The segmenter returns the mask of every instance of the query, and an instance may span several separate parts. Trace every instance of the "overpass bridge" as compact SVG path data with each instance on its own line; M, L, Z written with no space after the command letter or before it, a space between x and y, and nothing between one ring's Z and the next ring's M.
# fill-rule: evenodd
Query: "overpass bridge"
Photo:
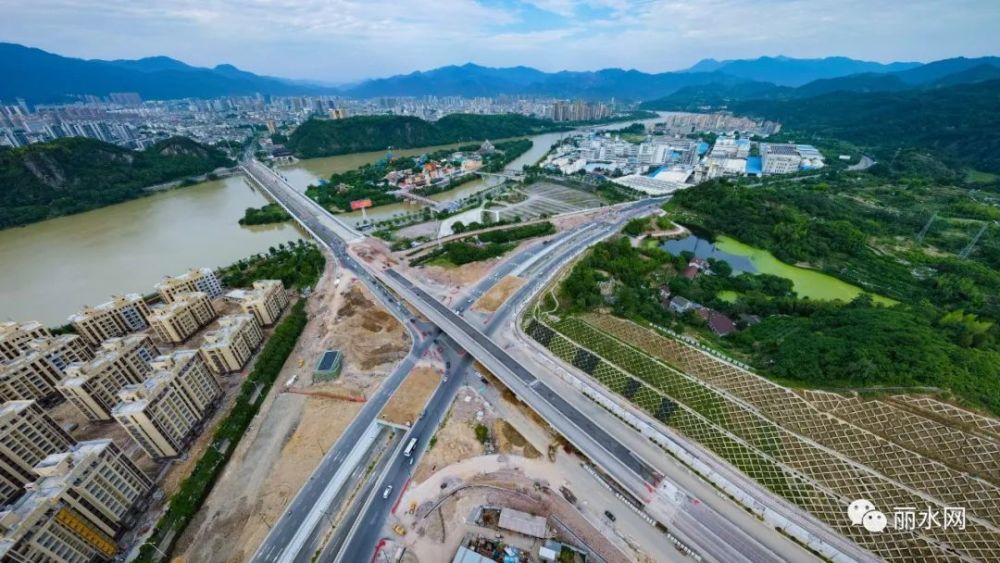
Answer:
M327 247L349 268L355 270L362 281L391 290L440 329L445 334L493 373L523 401L578 450L624 489L659 512L667 508L659 503L664 475L632 449L627 441L595 422L477 328L395 270L363 263L348 252L348 243L364 238L331 218L329 213L314 201L295 191L285 182L280 182L259 171L262 165L247 167L263 188L322 244ZM703 538L695 544L710 553L721 549L721 544L734 546L725 550L727 557L713 559L735 561L774 561L779 559L755 537L712 511L709 526L718 535L725 530L728 539L716 546L710 538ZM836 561L863 560L868 558L844 556L844 552L855 554L859 548L848 543L847 548L834 549ZM814 537L823 545L822 534ZM658 513L657 521L665 516Z

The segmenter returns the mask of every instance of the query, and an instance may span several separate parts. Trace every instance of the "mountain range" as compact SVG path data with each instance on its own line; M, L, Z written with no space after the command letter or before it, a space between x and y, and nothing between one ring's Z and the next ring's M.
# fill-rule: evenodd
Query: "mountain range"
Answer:
M136 92L145 99L209 98L231 95L245 95L259 93L283 95L333 92L328 88L259 75L240 70L230 65L220 65L213 68L195 67L167 57L153 57L134 60L87 60L60 56L42 50L9 43L0 43L0 91L0 100L11 101L21 97L31 104L69 102L83 95L105 96L113 92Z
M88 60L66 57L15 44L0 42L0 99L9 102L21 97L31 104L71 101L87 94L103 96L113 92L136 92L146 99L207 98L231 95L267 94L271 95L332 94L361 98L388 96L487 96L504 94L635 101L667 99L661 106L676 106L678 99L716 102L747 97L803 97L841 90L866 92L902 90L937 83L944 85L976 82L996 77L1000 71L1000 59L994 57L948 59L929 63L905 62L882 63L839 57L799 59L782 56L720 61L707 58L687 69L673 72L651 73L615 68L592 71L547 72L524 66L493 68L470 63L363 81L354 85L339 87L254 74L224 63L212 68L197 67L163 56L131 60Z

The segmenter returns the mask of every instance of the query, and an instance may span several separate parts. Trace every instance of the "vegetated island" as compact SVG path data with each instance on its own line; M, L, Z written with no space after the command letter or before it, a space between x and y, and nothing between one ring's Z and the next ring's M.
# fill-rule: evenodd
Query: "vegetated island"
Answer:
M60 216L78 213L138 198L149 193L145 187L207 174L219 168L235 165L221 150L200 144L188 138L176 137L161 141L142 151L135 151L90 138L71 137L14 149L0 149L0 229L32 223Z
M290 215L279 205L275 203L269 203L259 208L246 208L243 218L239 219L239 224L246 226L270 224L286 222L291 219Z

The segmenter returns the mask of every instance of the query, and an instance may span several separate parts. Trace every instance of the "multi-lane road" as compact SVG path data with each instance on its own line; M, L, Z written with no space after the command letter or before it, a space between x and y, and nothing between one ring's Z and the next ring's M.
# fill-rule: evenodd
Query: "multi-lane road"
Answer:
M644 201L621 209L615 220L593 223L561 237L572 240L563 248L537 246L474 287L465 303L452 304L456 312L391 268L382 271L356 261L347 250L340 224L321 208L258 164L251 165L259 183L348 268L354 271L398 317L406 319L410 312L386 290L386 285L447 334L456 345L476 358L623 488L641 500L656 500L663 473L635 452L649 450L632 447L619 428L609 433L607 424L623 426L609 416L592 417L563 396L565 389L554 389L493 341L487 333L460 316L464 307L505 274L533 270L532 281L516 293L501 310L485 321L488 327L508 319L519 303L539 289L538 283L567 260L583 251L587 246L617 230L623 217L643 211ZM718 561L768 561L789 560L789 555L807 557L805 550L784 550L787 540L780 540L781 555L767 545L775 546L774 532L758 526L752 535L716 511L702 511L702 519L690 530L689 539L696 541L696 550ZM409 465L390 459L379 483L368 486L366 502L354 524L339 546L342 561L358 560L366 551L369 557L379 536L390 504L380 503L382 487L392 483L394 492L384 501L395 501L409 477ZM441 385L430 402L425 423L408 434L422 438L425 446L440 409L446 409L461 374L455 373L449 376L450 385ZM415 359L432 345L414 330L414 350L379 390L388 393L365 407L381 404L393 392ZM297 509L305 509L311 497L306 484L279 525L284 525L293 536ZM332 473L335 463L329 454L317 469L316 477ZM763 530L771 541L758 541ZM333 550L327 550L323 559L333 556ZM464 362L452 362L462 369ZM593 421L598 418L606 419L601 424Z

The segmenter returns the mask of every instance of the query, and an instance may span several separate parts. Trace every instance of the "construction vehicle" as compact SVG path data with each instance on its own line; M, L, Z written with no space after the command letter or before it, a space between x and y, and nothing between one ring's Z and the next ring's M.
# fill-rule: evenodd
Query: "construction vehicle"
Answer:
M393 527L394 532L398 535L401 536L405 536L406 534L406 529L402 525L398 524Z
M298 367L300 368L304 367L305 363L305 361L304 359L300 359L298 362Z
M408 514L414 514L416 509L417 505L416 501L412 501L410 504L408 511Z

